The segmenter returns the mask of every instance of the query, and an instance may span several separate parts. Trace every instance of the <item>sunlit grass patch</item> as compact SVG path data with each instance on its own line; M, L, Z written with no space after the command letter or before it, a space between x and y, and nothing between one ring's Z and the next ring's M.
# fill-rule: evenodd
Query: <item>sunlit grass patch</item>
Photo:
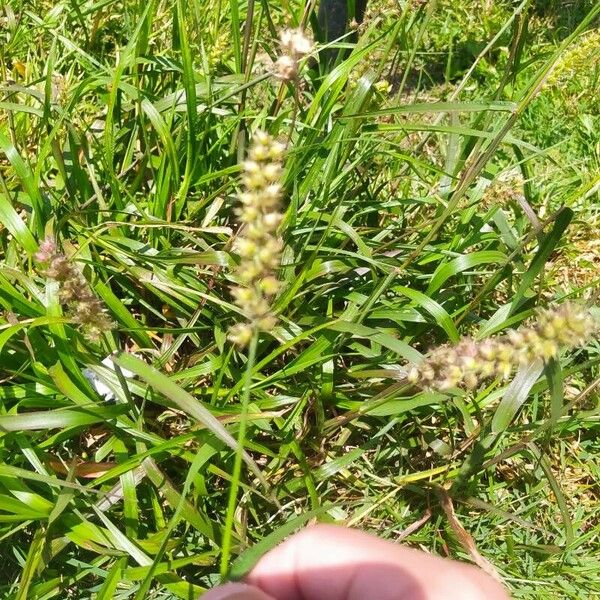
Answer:
M339 62L326 66L304 2L14 2L0 8L0 566L0 596L10 598L193 598L226 575L231 555L235 574L251 561L254 544L291 523L333 519L446 556L470 560L440 503L441 487L451 496L457 517L518 598L592 597L598 589L597 416L600 346L593 332L598 315L598 138L596 41L599 7L576 0L559 12L541 2L395 2L393 8L373 0L356 40L343 40ZM547 345L566 333L556 325L509 362L510 369L468 383L429 377L421 387L409 371L433 355L446 360L466 336L474 346L540 331L527 325L541 309L560 317L568 307L586 314L586 329L573 344ZM227 338L244 332L246 347Z

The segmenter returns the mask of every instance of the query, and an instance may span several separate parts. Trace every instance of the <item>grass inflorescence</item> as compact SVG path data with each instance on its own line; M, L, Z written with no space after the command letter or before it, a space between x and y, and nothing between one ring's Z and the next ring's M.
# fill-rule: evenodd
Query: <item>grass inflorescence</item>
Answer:
M93 293L85 278L75 263L59 250L55 240L48 236L40 243L38 251L34 257L39 264L43 275L59 283L59 291L58 296L61 303L66 306L72 317L74 323L78 324L88 339L92 341L97 341L112 328L112 324L101 302Z
M457 345L443 345L433 349L420 364L411 368L406 380L434 390L448 390L461 385L472 389L477 387L485 378L498 378L506 379L519 367L528 365L537 361L548 361L557 357L560 351L575 348L583 345L597 334L598 324L585 308L569 303L554 309L548 309L540 312L536 321L532 325L509 331L503 336L479 341L465 337Z
M241 207L236 212L242 228L235 243L234 247L240 258L240 264L236 270L239 283L231 292L247 321L233 326L230 330L229 339L243 348L249 343L255 331L271 331L276 324L276 318L272 311L271 300L280 289L280 283L277 277L283 241L277 236L277 229L281 222L282 216L280 211L282 166L281 161L284 150L284 146L260 130L254 134L248 158L243 164L244 175L242 180L244 189L239 196Z

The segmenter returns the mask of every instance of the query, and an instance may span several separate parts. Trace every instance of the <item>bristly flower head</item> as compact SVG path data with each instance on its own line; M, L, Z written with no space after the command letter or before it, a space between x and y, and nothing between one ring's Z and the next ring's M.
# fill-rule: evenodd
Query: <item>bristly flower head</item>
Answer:
M36 261L43 266L43 274L47 277L56 281L60 284L59 298L62 304L66 306L74 322L80 325L84 334L92 341L98 341L103 333L109 330L114 326L107 314L101 302L95 297L83 275L75 264L66 256L60 252L55 240L48 236L40 245L35 256Z
M458 386L474 389L483 380L496 377L507 378L515 368L532 362L539 359L546 361L557 356L561 350L581 346L598 331L598 325L586 309L574 303L566 303L556 309L539 311L537 319L532 325L509 331L506 335L496 338L480 341L465 337L457 345L445 345L434 349L425 357L421 363L411 368L408 374L408 381L428 389L446 390Z
M275 64L275 75L280 79L287 81L291 81L297 77L299 66L299 61L312 51L313 43L305 34L301 29L289 29L281 32L280 37L280 45L282 50L282 54L277 60Z
M297 29L293 30L289 29L281 32L280 37L281 47L288 55L292 56L301 57L306 55L311 52L313 46L312 42L301 29Z
M279 291L280 283L277 277L282 247L282 242L275 232L282 219L280 211L282 162L284 146L262 131L254 134L248 158L243 164L243 189L239 196L241 207L236 211L241 226L239 236L233 247L240 257L240 263L236 271L238 285L231 290L236 303L242 310L248 322L238 324L230 329L229 338L240 346L246 346L255 331L267 331L272 329L276 323L276 318L271 309L271 299Z

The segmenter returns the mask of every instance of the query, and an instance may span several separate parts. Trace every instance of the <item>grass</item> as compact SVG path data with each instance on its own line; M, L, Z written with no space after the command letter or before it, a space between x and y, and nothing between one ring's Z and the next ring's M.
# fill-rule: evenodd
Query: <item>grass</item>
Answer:
M402 369L433 347L470 335L485 337L520 325L540 306L556 306L570 298L597 305L600 154L597 91L600 68L596 2L488 1L373 2L356 47L329 73L305 63L298 84L279 82L267 74L278 54L277 31L308 21L303 2L150 2L13 0L0 10L0 342L3 369L0 390L0 594L2 598L190 598L219 581L231 549L233 575L242 575L259 553L310 519L340 521L446 556L472 561L457 522L471 535L480 554L494 565L516 598L599 598L599 343L594 339L517 384L495 380L474 390L422 391L402 380ZM258 128L289 142L284 179L282 290L275 303L280 323L258 339L255 361L226 341L228 327L243 319L229 294L238 260L232 246L241 160ZM102 302L114 326L92 341L60 304L57 287L33 258L45 236L53 236ZM98 392L82 372L87 369L112 390L112 401ZM235 468L240 428L245 432L244 468ZM443 510L445 493L453 499L455 519ZM100 362L114 351L117 369ZM226 514L232 486L238 493Z

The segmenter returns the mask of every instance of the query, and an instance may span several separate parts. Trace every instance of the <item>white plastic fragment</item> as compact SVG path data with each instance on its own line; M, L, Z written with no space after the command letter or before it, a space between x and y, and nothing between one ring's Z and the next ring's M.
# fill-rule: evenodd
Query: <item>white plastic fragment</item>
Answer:
M101 363L105 369L97 367L83 368L82 373L90 383L96 392L108 402L114 401L121 388L114 364L110 355L102 359ZM125 379L134 379L134 373L124 368L120 368L121 373ZM105 372L106 368L109 372Z

